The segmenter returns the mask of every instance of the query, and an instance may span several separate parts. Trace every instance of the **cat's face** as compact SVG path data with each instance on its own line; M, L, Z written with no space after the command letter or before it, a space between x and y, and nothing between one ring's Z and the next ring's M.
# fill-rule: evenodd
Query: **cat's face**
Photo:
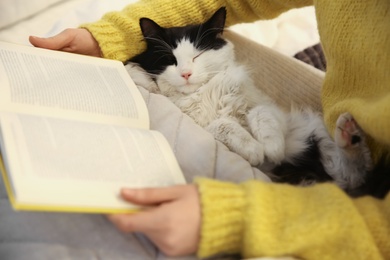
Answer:
M160 83L167 84L174 87L178 91L182 93L191 93L195 91L205 83L217 73L225 69L229 61L233 59L233 45L220 37L223 31L226 14L225 8L221 8L207 21L203 24L180 27L163 28L153 21L144 17L140 21L141 28L147 43L147 50L131 60L138 63Z
M190 93L194 92L211 79L217 73L224 70L232 57L233 49L231 44L226 42L222 47L214 49L213 48L203 49L195 46L191 39L183 38L178 43L176 48L172 49L172 54L175 61L173 64L167 65L163 71L160 74L156 75L157 82L162 83L167 83L176 88L176 90L182 93Z

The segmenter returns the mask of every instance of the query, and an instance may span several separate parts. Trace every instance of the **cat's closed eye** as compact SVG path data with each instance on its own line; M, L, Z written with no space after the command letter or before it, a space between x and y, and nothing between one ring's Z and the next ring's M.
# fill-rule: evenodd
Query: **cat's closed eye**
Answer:
M204 50L202 51L194 57L193 58L192 62L193 61L194 62L196 58L197 58L205 52L207 50Z

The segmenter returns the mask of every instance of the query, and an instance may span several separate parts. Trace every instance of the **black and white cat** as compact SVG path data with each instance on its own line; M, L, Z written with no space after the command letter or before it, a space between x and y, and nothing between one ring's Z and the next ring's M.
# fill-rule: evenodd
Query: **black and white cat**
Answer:
M232 151L240 155L253 165L262 168L265 162L272 165L270 176L274 181L298 184L309 184L315 182L332 180L345 190L351 190L361 185L372 167L371 157L365 142L363 133L349 114L342 114L338 120L335 135L335 142L328 134L320 115L310 110L300 111L284 112L255 85L246 68L235 60L234 47L232 43L222 37L226 15L226 8L221 8L205 23L180 27L164 28L148 18L141 18L140 24L147 46L146 51L128 61L126 67L135 82L151 91L166 96L197 123L213 134L215 138L223 143Z
M272 100L262 93L255 86L245 67L235 63L233 44L220 37L224 28L225 14L225 9L219 9L211 19L201 25L163 29L151 20L144 18L140 21L142 31L148 46L147 51L131 60L141 65L154 79L158 87L158 92L167 97L196 122L213 134L215 138L223 143L231 150L237 153L254 165L258 165L264 162L264 157L274 163L279 163L284 157L285 144L284 139L286 128L285 114L276 106Z

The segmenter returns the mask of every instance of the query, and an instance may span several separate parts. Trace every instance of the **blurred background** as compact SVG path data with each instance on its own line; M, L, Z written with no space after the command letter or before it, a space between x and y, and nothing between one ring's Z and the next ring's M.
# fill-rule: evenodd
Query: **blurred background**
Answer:
M129 3L135 2L138 0L27 0L0 0L0 41L29 45L28 36L32 35L44 37L54 35L63 30L70 27L76 27L81 23L94 21L99 19L104 13L114 10L120 10ZM318 43L319 39L315 17L314 7L306 7L304 8L291 10L272 20L254 22L256 23L234 25L231 29L255 41L287 55L292 56L306 48Z

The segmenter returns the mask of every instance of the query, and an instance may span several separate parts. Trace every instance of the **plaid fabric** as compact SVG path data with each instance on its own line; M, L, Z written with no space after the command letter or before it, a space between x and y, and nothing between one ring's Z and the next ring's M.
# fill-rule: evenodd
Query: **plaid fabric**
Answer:
M317 44L307 48L300 52L294 55L294 59L295 58L315 67L315 68L319 69L323 71L326 71L326 62L322 47L320 43Z

